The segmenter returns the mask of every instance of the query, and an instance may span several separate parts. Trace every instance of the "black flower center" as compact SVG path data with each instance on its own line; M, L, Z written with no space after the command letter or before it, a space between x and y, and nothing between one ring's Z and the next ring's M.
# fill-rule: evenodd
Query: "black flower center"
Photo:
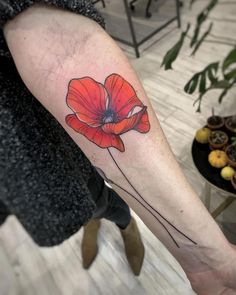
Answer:
M116 114L113 110L109 109L107 109L104 114L103 118L103 122L104 124L107 123L116 122L117 117Z

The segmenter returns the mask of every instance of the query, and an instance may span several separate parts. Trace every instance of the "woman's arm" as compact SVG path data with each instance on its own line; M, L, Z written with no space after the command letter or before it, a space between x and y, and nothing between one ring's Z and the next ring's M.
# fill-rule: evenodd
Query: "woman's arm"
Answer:
M164 244L180 263L190 279L194 288L202 294L215 295L209 287L202 292L198 287L200 283L199 275L210 273L212 287L219 285L217 290L224 290L226 282L224 276L228 270L228 284L231 279L231 288L236 288L236 266L232 267L232 260L236 264L236 256L235 252L184 177L171 151L148 99L136 74L125 56L115 43L97 23L82 16L44 6L36 5L17 17L6 25L4 31L7 42L21 77L31 92L55 117L105 178L111 183L113 187L137 213L151 230Z

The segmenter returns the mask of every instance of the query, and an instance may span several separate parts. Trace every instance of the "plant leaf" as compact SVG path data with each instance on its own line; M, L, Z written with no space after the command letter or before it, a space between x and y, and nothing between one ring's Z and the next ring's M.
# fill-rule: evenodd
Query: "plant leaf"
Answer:
M230 84L228 81L228 86L226 87L225 88L222 92L220 96L219 97L218 102L221 103L224 97L228 92L235 84L236 82L236 77Z
M225 88L220 95L218 99L218 102L221 103L223 99L228 92L229 89L227 88Z
M192 47L197 43L198 39L198 38L200 31L201 26L203 23L207 18L210 12L215 6L218 2L218 0L211 0L209 4L201 11L197 18L197 22L195 26L194 33L194 34L191 41L190 46Z
M196 89L198 83L199 77L200 76L198 72L197 74L194 75L185 86L184 89L185 92L189 94L192 94Z
M198 106L196 112L201 112L201 105L203 94L200 94L198 98L194 101L193 105L194 107L197 102L198 102Z
M205 39L211 31L213 26L213 23L211 22L208 29L207 30L202 36L198 42L196 44L193 51L192 51L191 55L194 55L201 45Z
M225 79L228 80L235 79L236 77L236 69L234 69L228 73L224 75Z
M182 32L179 40L166 54L163 59L161 66L163 66L164 64L165 70L172 69L172 64L176 59L181 49L187 33L188 33L189 27L190 29L190 24L188 24L186 30L183 32Z
M222 68L222 72L226 80L230 80L236 78L236 68L232 69L230 67L234 64L236 64L236 48L235 48L233 49L232 49L224 60L223 63Z
M201 77L199 85L199 91L200 93L204 93L206 90L206 72L203 72L201 75Z
M200 25L196 25L195 29L194 30L194 34L191 41L190 46L191 47L193 47L196 42L197 42L199 33L200 31Z
M221 89L228 88L232 85L226 80L219 80L221 81L217 81L208 88L212 89Z
M215 62L217 63L212 63L209 65L208 65L206 69L207 69L207 71L208 77L211 83L213 83L217 81L218 79L216 75L218 70L219 64L219 62Z
M236 48L235 48L233 49L232 49L224 60L223 63L222 68L223 74L227 68L234 63L236 63Z
M219 103L221 103L223 99L230 89L234 86L236 82L236 77L230 84L227 80L223 80L217 81L213 84L206 88L204 92L200 93L198 98L195 100L194 105L198 102L197 112L201 112L201 103L204 95L209 91L213 89L223 89L223 90L220 95L218 99Z
M199 82L199 92L203 94L206 90L207 78L208 77L210 76L209 80L211 81L211 85L215 84L218 80L217 76L216 75L218 70L219 64L219 62L215 62L208 65L208 66L201 71L195 74L187 83L184 88L184 91L189 94L192 94L196 89ZM199 81L200 79L200 83Z

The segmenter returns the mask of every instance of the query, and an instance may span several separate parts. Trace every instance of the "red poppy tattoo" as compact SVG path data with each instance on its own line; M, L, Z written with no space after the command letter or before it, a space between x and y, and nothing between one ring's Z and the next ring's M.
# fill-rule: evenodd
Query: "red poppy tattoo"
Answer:
M106 148L113 147L122 152L126 149L120 135L131 130L135 130L142 133L146 133L150 130L150 126L148 118L147 109L138 97L133 87L123 78L117 74L111 74L106 79L104 85L89 77L85 77L71 80L69 84L67 98L66 97L67 104L74 113L66 116L66 123L77 132L83 135L89 140L102 148Z
M142 133L147 133L150 129L150 125L148 117L147 108L138 97L133 87L123 78L117 74L111 74L106 79L104 85L89 77L85 77L77 79L72 79L69 84L66 100L67 104L73 113L66 116L66 122L72 129L81 134L101 148L106 148L115 165L121 173L129 186L132 190L132 193L127 189L107 178L102 170L97 167L96 168L106 181L116 186L131 196L151 214L165 229L177 247L180 247L177 241L173 236L167 226L169 226L194 244L198 244L187 236L180 230L170 222L159 212L145 200L132 183L121 168L111 152L110 147L115 148L122 152L126 151L121 136L122 134L132 130Z

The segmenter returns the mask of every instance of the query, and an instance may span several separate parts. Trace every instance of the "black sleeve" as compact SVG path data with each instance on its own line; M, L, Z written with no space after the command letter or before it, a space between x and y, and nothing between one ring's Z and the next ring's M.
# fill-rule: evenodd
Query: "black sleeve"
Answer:
M59 244L69 237L91 218L96 206L87 185L89 179L96 172L84 154L54 118L33 96L25 86L18 73L6 43L1 27L8 21L35 3L43 3L74 12L90 18L99 23L104 29L104 21L102 17L94 7L91 0L0 0L0 225L10 212L15 215L35 242L41 246L51 246Z
M0 0L0 26L2 27L8 20L12 19L21 12L28 8L35 3L44 3L48 5L52 5L60 8L65 9L84 16L88 17L92 19L98 23L105 29L105 25L103 17L99 13L92 3L92 0L40 0L42 1L36 0Z

